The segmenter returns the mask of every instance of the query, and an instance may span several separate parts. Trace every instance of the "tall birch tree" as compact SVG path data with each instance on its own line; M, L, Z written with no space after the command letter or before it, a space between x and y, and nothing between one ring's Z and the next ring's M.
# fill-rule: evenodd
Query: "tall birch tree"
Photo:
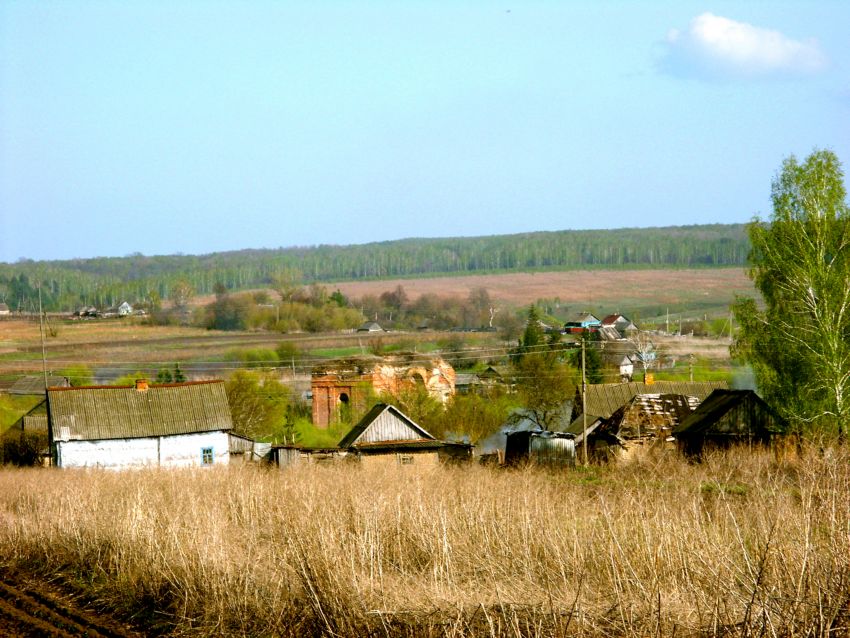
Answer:
M751 298L739 298L732 308L740 328L733 346L733 354L752 365L760 391L781 413L799 426L826 428L844 439L850 412L850 225L843 171L837 156L829 150L816 150L802 162L791 156L785 160L772 185L773 215L768 223L757 219L750 224L749 231L752 246L750 275L763 298L763 307Z

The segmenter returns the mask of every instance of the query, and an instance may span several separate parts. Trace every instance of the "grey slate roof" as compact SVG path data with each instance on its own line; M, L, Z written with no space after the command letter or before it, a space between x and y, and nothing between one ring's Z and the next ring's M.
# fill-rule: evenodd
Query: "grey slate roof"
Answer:
M54 440L90 440L151 437L217 431L229 431L233 426L223 382L218 381L152 385L143 392L132 387L98 386L78 388L49 388L48 393L48 405L51 431Z
M21 378L14 383L8 390L9 394L22 395L43 395L45 391L44 380L44 375L30 375ZM47 380L48 387L66 387L70 386L69 380L65 376L48 375Z
M647 384L640 382L614 384L596 384L587 386L587 400L586 411L590 414L608 418L618 409L627 403L638 394L676 394L695 397L702 402L714 389L724 389L728 387L726 381L690 382L657 381L651 384Z

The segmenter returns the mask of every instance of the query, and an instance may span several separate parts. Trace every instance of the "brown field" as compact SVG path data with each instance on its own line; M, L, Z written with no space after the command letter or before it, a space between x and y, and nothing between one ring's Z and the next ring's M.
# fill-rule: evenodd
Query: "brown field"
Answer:
M318 334L284 334L262 331L240 331L228 332L185 327L143 325L136 320L54 321L56 336L47 336L45 348L49 371L58 371L76 364L83 364L112 376L118 376L152 368L169 367L178 362L187 374L195 373L195 377L213 376L220 377L240 364L224 360L229 351L243 349L275 349L282 341L292 341L304 352L339 348L360 349L366 353L371 340L380 339L383 344L404 343L409 349L421 342L432 342L451 335L442 332L364 334L355 332ZM38 322L34 320L7 319L0 321L0 388L4 379L41 371L41 348ZM472 345L494 339L492 333L464 334L465 341Z
M754 287L742 268L724 268L722 269L660 270L607 270L518 273L413 279L343 282L326 284L330 290L338 289L348 296L357 298L366 295L377 295L401 285L411 298L430 293L444 296L467 297L473 288L485 287L492 297L511 304L522 305L544 298L559 298L563 303L589 306L614 305L636 299L661 304L687 303L688 300L709 298L720 303L732 301L734 294L754 294Z
M338 289L350 298L359 298L365 295L378 295L402 285L411 300L425 294L466 298L474 288L486 288L493 298L511 305L523 305L542 299L559 298L562 303L584 308L602 306L613 309L622 305L625 313L627 305L664 304L671 305L710 301L719 305L729 305L736 294L755 295L755 288L743 268L719 268L715 269L588 270L492 274L361 281L332 282L321 284L331 291ZM205 305L215 300L213 294L192 298L192 305ZM275 296L274 290L266 289L267 294Z
M625 465L549 473L531 470L501 471L477 467L415 471L416 466L375 471L346 464L270 471L238 466L210 470L106 472L28 469L0 471L0 565L84 588L101 608L150 626L150 633L186 636L646 636L840 636L850 631L850 461L845 450L810 448L802 459L775 460L773 454L746 450L689 465L672 452L644 453Z
M430 293L464 297L475 287L486 287L496 301L518 306L542 298L558 298L573 310L589 309L601 312L621 311L645 319L664 311L665 305L695 309L692 315L702 318L703 312L723 315L736 293L754 294L754 288L742 269L585 271L522 273L328 284L329 289L338 288L351 297L381 293L401 284L411 298ZM220 373L204 362L221 362L228 351L236 349L274 349L282 340L294 340L303 351L365 347L375 337L357 334L289 335L267 332L223 332L187 327L141 325L138 319L74 321L51 318L52 334L47 335L46 348L49 369L57 371L77 363L84 363L102 373L98 377L113 377L153 368L172 366L174 362L197 366L195 376L220 376L228 371L225 365ZM40 370L40 347L38 324L32 320L0 319L0 385L13 376ZM727 344L719 340L678 340L662 345L672 354L694 354L714 359L728 359ZM382 340L435 341L447 334L381 335ZM496 335L466 335L462 338L470 345L487 341L492 347ZM196 305L213 299L199 296L192 301Z

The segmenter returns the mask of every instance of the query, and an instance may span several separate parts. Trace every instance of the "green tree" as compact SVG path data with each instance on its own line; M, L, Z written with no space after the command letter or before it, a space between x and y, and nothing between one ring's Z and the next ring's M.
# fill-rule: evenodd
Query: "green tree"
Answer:
M602 383L604 379L603 370L603 363L600 348L601 344L598 332L594 332L584 329L581 334L579 344L580 346L583 340L585 344L585 375L587 383L595 384ZM581 348L571 350L569 357L570 364L580 373L582 362L582 357Z
M785 160L772 185L773 214L769 223L757 219L748 226L752 247L750 275L765 301L762 309L753 298L739 298L732 308L739 327L732 354L752 365L759 389L770 403L797 425L821 426L843 438L850 405L850 247L849 210L840 162L832 151L816 150L801 163L793 155Z
M182 371L179 367L179 363L175 363L172 375L173 381L176 383L182 383L186 381L186 377Z
M254 438L267 438L280 427L284 420L289 402L289 392L273 375L237 369L224 384L231 411L234 429L237 433Z
M563 348L559 333L553 333L547 339L540 325L536 308L533 304L529 309L526 329L520 343L519 351L513 362L516 389L523 406L528 410L532 419L543 429L554 429L558 428L564 402L571 398L573 389L577 381L574 372L562 359Z

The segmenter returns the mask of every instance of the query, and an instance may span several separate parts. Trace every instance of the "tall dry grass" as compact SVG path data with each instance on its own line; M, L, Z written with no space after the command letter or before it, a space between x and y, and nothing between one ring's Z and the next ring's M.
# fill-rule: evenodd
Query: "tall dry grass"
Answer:
M5 563L77 581L104 605L150 624L153 631L190 635L483 636L709 635L814 636L847 634L850 585L850 459L844 451L822 454L812 451L798 463L778 464L767 454L720 455L692 466L671 455L643 458L623 466L551 474L535 470L497 471L480 468L437 469L427 473L373 471L350 466L310 467L281 472L242 468L188 471L87 472L12 470L0 471L0 549Z

